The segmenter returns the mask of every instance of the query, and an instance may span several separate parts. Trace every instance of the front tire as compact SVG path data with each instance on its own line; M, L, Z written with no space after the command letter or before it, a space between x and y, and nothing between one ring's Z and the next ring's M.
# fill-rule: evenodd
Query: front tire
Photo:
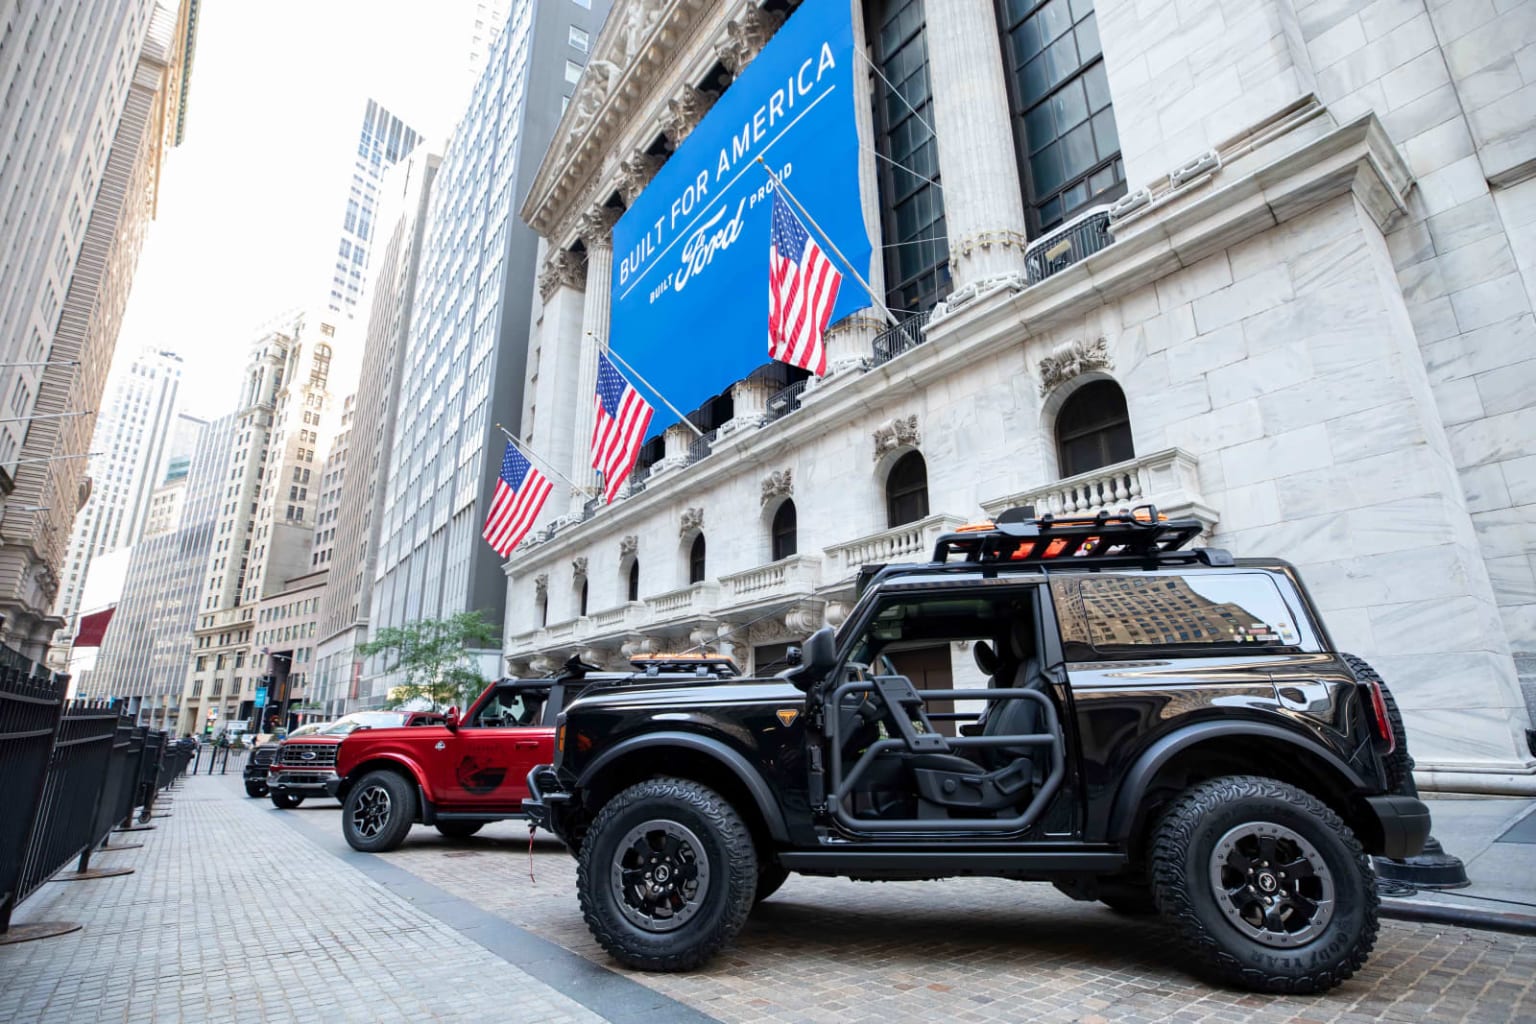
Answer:
M401 845L414 823L417 813L417 796L415 786L395 771L376 771L364 776L349 791L343 804L342 823L344 838L357 851L374 853L391 851Z
M484 822L460 821L445 821L435 824L437 831L446 838L455 839L466 839L480 831L483 826Z
M272 791L269 796L274 806L280 809L293 809L298 807L304 802L304 797L283 792Z
M618 962L630 968L653 971L680 971L696 968L709 960L739 932L751 910L759 884L757 857L750 831L726 799L700 783L674 778L655 778L625 789L604 806L586 835L578 860L578 892L586 923L599 944Z
M1377 935L1379 902L1370 863L1350 829L1322 802L1292 786L1262 777L1235 776L1215 779L1190 788L1171 805L1158 824L1152 842L1153 895L1159 910L1196 967L1217 981L1264 992L1307 993L1328 991L1350 977L1366 962Z

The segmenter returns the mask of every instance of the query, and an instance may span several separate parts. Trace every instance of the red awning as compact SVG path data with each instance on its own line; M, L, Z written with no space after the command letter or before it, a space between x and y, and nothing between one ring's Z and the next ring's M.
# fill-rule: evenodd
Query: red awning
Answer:
M106 609L86 614L81 616L74 643L75 648L99 647L115 610L114 606Z

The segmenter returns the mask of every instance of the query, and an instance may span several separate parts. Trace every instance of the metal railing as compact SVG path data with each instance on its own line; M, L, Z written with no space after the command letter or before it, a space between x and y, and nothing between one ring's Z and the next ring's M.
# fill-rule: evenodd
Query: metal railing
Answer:
M809 378L789 385L768 398L765 423L775 421L799 409L801 396L808 384Z
M916 347L926 340L925 329L932 315L932 309L907 316L899 325L890 327L876 335L872 345L872 366L879 366Z
M11 650L0 647L0 789L7 809L0 817L0 933L7 931L12 910L36 885L22 891L22 870L47 779L50 755L64 705L67 678L53 674Z
M1027 282L1032 286L1112 244L1108 206L1087 211L1029 245L1025 255Z
M713 443L717 437L719 432L717 428L707 432L696 438L690 443L685 460L684 466L692 465L710 454Z

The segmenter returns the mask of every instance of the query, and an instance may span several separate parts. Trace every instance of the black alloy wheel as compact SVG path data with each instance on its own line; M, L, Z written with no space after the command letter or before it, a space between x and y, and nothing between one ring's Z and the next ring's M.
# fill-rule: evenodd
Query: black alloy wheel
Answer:
M1194 967L1217 981L1264 992L1305 993L1328 991L1353 975L1368 959L1378 932L1379 899L1370 862L1349 827L1323 802L1293 786L1263 777L1235 776L1214 779L1191 787L1172 803L1154 829L1151 846L1153 897Z
M397 848L408 834L417 816L417 796L415 786L396 772L386 770L373 772L365 776L347 793L342 810L342 825L344 837L353 848L363 852L386 852Z
M587 925L601 946L624 966L653 971L686 971L704 964L737 934L751 910L759 885L757 854L749 831L741 817L724 797L700 783L676 778L658 778L642 782L618 794L603 807L585 836L578 859L578 892Z

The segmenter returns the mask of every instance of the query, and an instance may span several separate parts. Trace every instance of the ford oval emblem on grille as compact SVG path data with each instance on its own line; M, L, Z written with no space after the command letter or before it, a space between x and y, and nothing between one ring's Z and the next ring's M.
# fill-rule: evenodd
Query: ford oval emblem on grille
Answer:
M314 760L317 755L312 751L306 751L300 755L303 760L310 761Z

